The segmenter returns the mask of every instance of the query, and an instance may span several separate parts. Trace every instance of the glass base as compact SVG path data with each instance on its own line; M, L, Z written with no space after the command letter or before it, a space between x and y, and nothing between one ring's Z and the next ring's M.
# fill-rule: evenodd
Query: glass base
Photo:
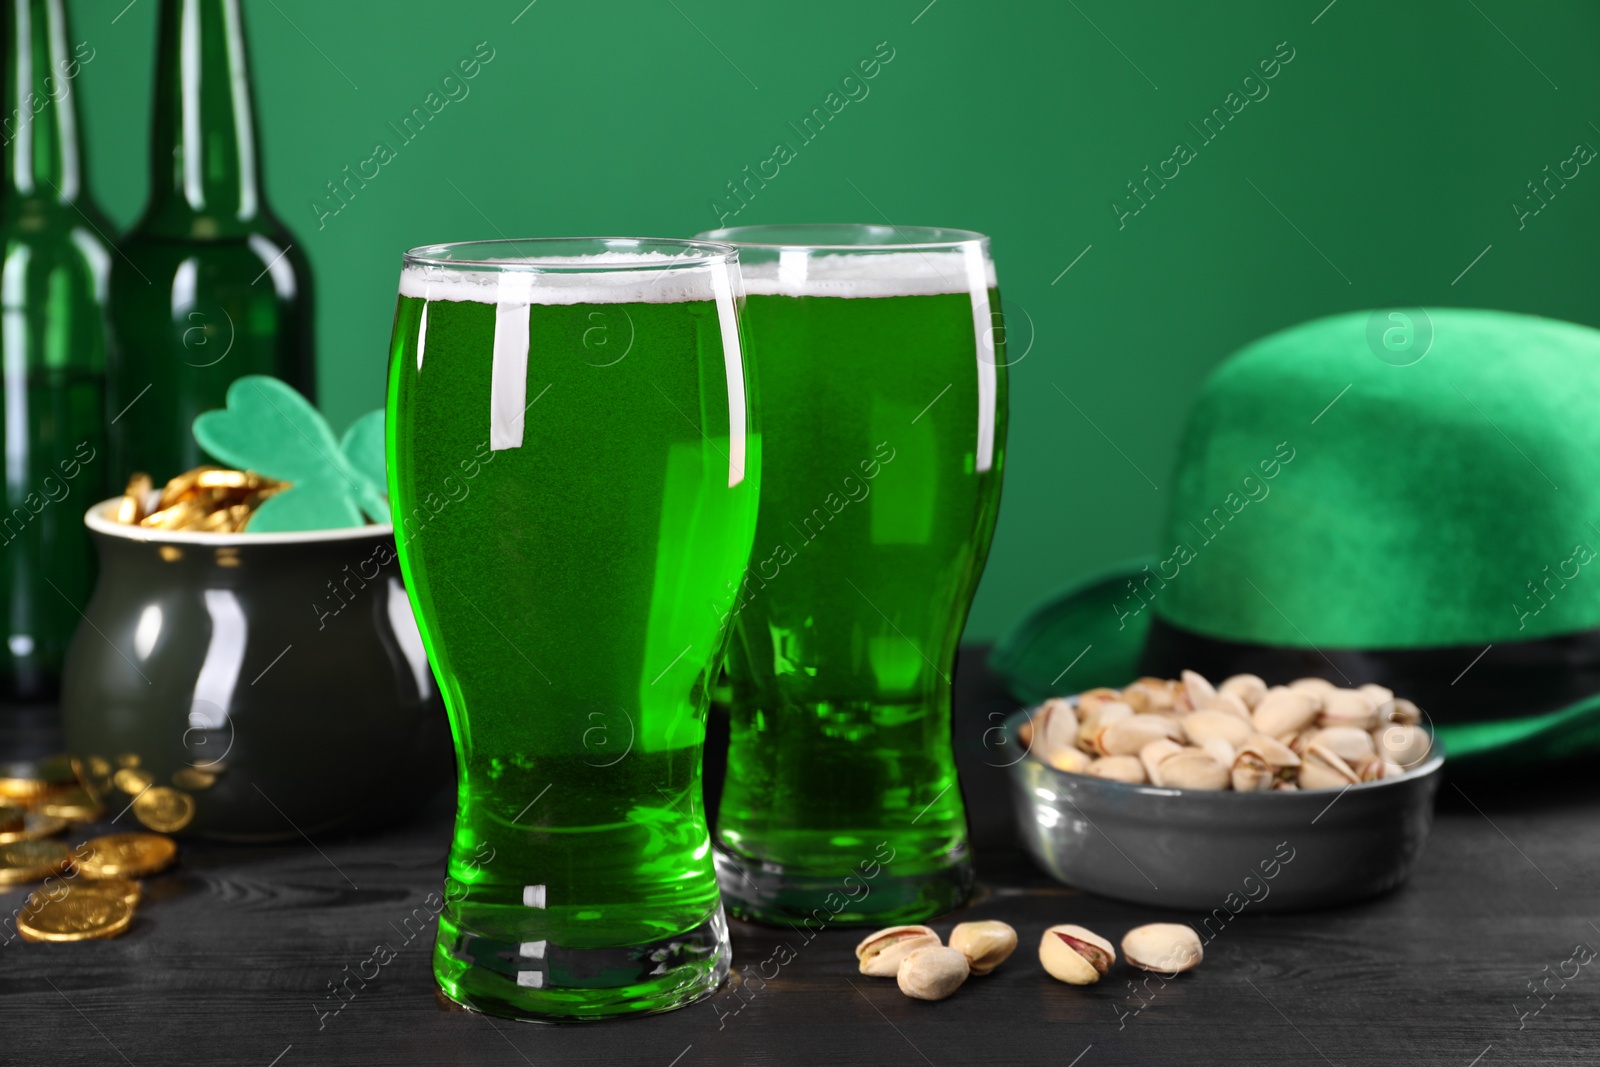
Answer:
M720 908L704 923L679 935L648 944L567 950L548 942L515 943L492 940L455 925L442 915L434 953L434 975L443 994L464 1007L507 1019L533 1021L590 1020L664 1012L692 1004L713 994L729 973L731 952L725 916Z
M964 843L946 855L947 863L915 873L897 873L887 864L870 877L860 869L821 870L787 866L742 855L717 842L713 852L723 903L730 914L747 921L817 930L829 927L880 927L921 922L957 908L967 900L975 881L969 848Z

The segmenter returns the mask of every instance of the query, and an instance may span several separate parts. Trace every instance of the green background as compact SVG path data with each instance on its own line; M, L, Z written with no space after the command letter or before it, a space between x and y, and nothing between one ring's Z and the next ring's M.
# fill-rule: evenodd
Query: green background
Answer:
M1600 325L1595 235L1600 232L1600 173L1588 166L1520 229L1512 204L1581 140L1600 148L1600 5L1474 0L1405 5L1358 0L1226 4L900 0L767 4L718 0L477 0L473 2L246 0L268 195L310 257L317 279L321 403L337 428L380 404L400 251L424 243L511 235L685 235L713 225L725 184L788 140L798 153L732 222L859 221L968 227L992 234L1012 348L1011 445L999 531L967 636L990 637L1060 584L1156 545L1177 437L1197 384L1228 353L1260 335L1321 314L1384 305L1501 307ZM130 224L144 202L156 0L72 3L73 36L97 49L80 77L93 193L120 226ZM346 165L355 166L481 41L496 53L477 78L320 230L313 202ZM895 57L809 145L790 130L885 40ZM1286 40L1295 57L1210 145L1191 130ZM1199 153L1138 215L1119 222L1110 204L1184 140Z

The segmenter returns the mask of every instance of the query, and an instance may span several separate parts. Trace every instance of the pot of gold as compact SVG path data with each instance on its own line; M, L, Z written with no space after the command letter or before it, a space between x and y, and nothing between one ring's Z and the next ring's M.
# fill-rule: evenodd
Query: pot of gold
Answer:
M377 822L431 796L449 775L451 746L442 706L402 581L392 525L355 514L359 524L292 530L319 509L315 501L293 500L302 482L246 469L205 467L178 475L158 491L141 474L124 495L91 507L84 518L100 558L99 579L67 654L61 709L68 748L84 784L109 808L159 832L237 840L276 841ZM381 482L352 461L341 472L381 497ZM225 442L210 441L206 450L220 459L232 453ZM329 436L327 454L338 455L341 445ZM353 427L342 447L351 455Z

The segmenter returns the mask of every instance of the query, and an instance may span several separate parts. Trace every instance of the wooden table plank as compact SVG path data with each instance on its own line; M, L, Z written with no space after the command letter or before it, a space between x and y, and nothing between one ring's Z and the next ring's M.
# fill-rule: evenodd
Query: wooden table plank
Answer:
M860 931L827 929L808 942L793 932L732 923L738 978L707 1002L668 1015L596 1025L519 1025L454 1009L435 993L429 968L432 925L407 939L407 919L441 883L451 810L443 796L411 823L371 835L318 842L322 849L186 844L180 867L147 883L147 898L130 933L114 942L0 946L1 1062L278 1065L506 1064L695 1067L702 1064L977 1065L1329 1064L1350 1065L1593 1064L1600 1061L1600 963L1562 966L1579 944L1599 949L1600 802L1593 765L1562 768L1535 781L1462 784L1472 803L1447 784L1428 849L1408 886L1368 904L1303 915L1240 914L1209 944L1203 966L1171 982L1133 988L1134 973L1121 967L1087 990L1057 984L1038 968L1033 947L1048 924L1076 921L1115 939L1138 922L1187 918L1088 896L1052 882L1016 850L1002 770L987 765L982 733L1011 705L984 674L980 650L966 650L960 669L957 738L977 849L981 888L965 909L934 924L943 932L962 918L1001 918L1018 927L1022 945L1009 963L938 1005L910 1001L888 981L856 974L852 950ZM57 742L39 713L19 711L0 724L0 752L46 751ZM398 949L394 959L343 1000L329 995L383 941ZM787 939L795 957L764 982L743 977ZM5 914L21 905L22 891L0 894ZM1549 978L1541 1011L1528 985Z

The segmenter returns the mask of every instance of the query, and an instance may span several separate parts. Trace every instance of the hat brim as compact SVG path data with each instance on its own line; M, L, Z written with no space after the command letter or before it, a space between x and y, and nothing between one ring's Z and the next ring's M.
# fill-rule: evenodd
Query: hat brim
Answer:
M1140 675L1141 656L1150 632L1154 611L1146 609L1119 617L1111 605L1129 602L1129 583L1157 560L1151 556L1122 564L1070 585L1049 596L998 639L990 655L989 666L1016 699L1031 704L1055 695L1066 695L1101 686L1121 687ZM1600 752L1600 693L1541 714L1479 722L1431 725L1449 753L1450 768L1472 773L1481 767L1542 764L1574 756Z

